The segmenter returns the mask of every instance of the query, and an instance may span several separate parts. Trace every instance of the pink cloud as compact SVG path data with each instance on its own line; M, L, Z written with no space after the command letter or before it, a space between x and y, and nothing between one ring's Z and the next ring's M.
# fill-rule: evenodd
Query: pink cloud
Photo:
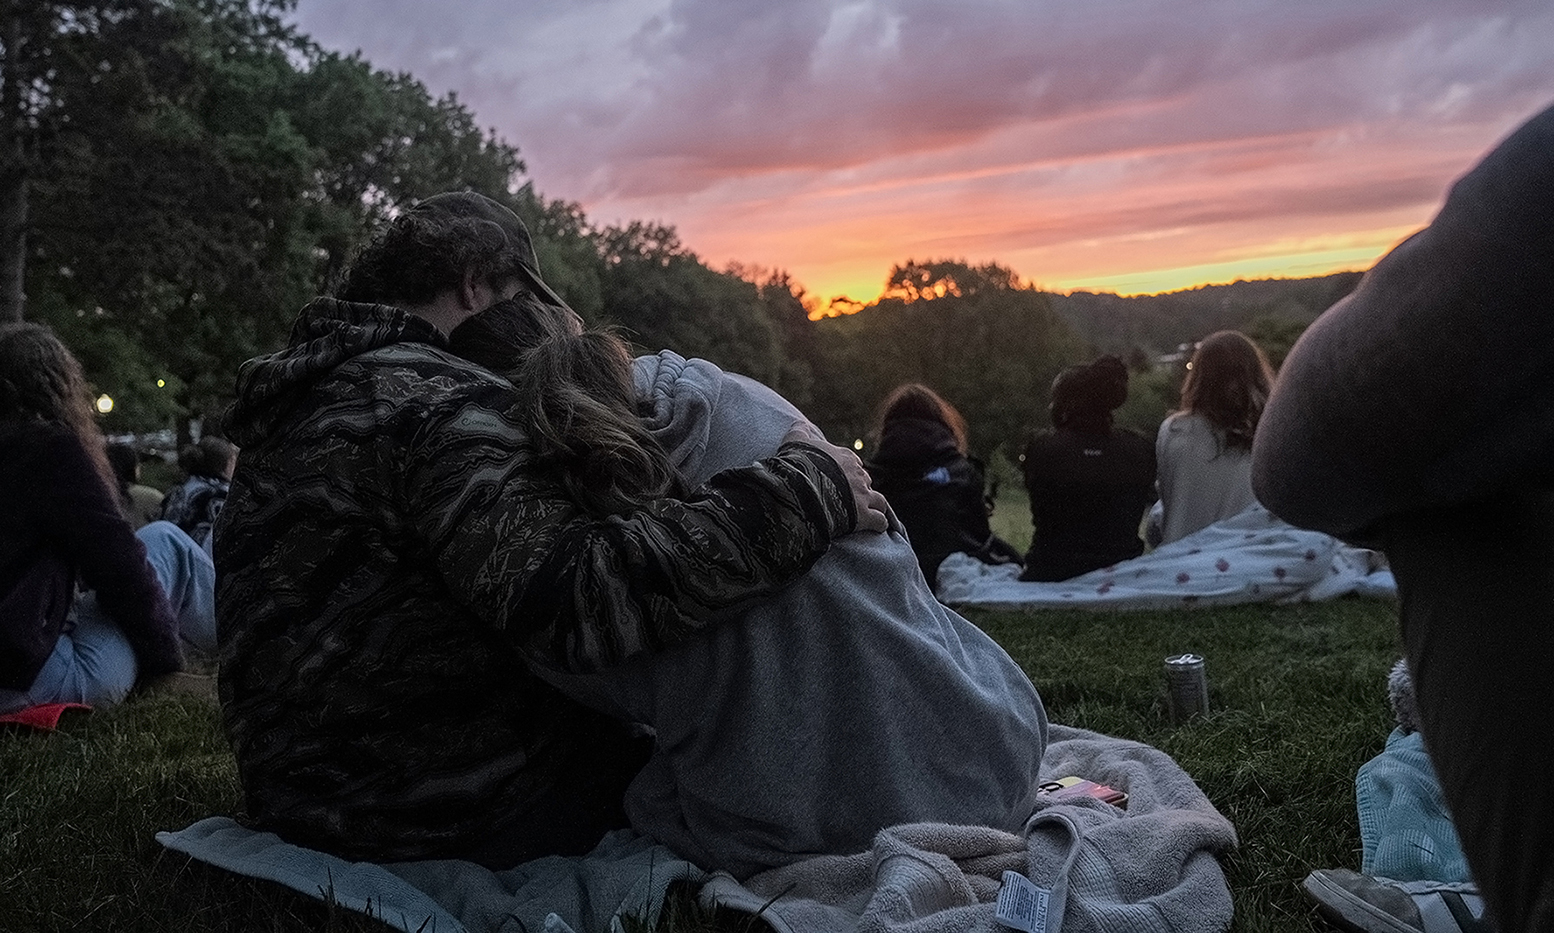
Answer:
M537 187L549 196L581 201L596 220L660 219L678 226L686 243L709 259L785 267L820 291L843 281L882 280L889 264L931 250L1009 262L1030 278L1052 281L1120 275L1148 265L1206 266L1262 244L1326 242L1349 232L1368 243L1427 220L1449 181L1506 131L1554 97L1554 10L1457 0L1356 4L1346 0L1099 0L1084 4L1039 0L776 0L761 4L706 0L603 0L508 3L479 0L434 5L398 0L366 6L338 0L302 0L300 25L330 46L361 49L379 67L411 71L438 92L455 89L480 119L521 147Z

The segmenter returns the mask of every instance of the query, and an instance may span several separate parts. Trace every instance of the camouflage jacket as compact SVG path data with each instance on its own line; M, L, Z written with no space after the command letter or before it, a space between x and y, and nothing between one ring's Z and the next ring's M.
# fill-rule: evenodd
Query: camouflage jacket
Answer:
M590 714L530 673L537 664L572 671L594 670L691 635L805 571L856 518L845 475L822 451L797 443L752 466L722 473L681 500L658 502L635 514L598 521L583 514L533 462L508 382L447 352L444 337L431 324L396 309L319 299L302 311L287 349L243 364L227 431L243 450L216 532L221 702L251 818L288 839L356 858L407 859L455 852L560 780L559 764L586 735Z

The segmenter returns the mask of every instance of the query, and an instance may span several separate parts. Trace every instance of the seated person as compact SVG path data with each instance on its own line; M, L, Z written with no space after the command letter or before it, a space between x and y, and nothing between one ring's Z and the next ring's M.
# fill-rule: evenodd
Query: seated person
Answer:
M592 674L541 671L566 693L615 716L648 725L657 733L654 754L627 790L625 805L633 826L701 866L744 876L811 856L865 851L880 828L904 823L940 822L1019 831L1034 807L1047 724L1043 706L1024 672L994 641L934 598L898 521L885 534L842 537L809 571L777 593L746 603L732 617L697 638ZM799 412L771 389L700 360L687 361L668 351L631 362L621 341L599 332L558 336L531 348L522 345L524 324L509 309L497 308L473 318L451 335L454 350L512 375L529 411L521 420L541 425L541 456L592 515L626 514L662 493L770 455L796 426L813 431Z
M183 669L185 646L208 655L214 649L214 568L192 540L167 522L152 522L137 533L123 516L85 380L78 362L48 328L34 323L0 324L0 474L13 497L0 516L0 714L42 704L79 703L101 708L121 702L132 689ZM78 597L76 583L89 591Z
M211 530L225 502L238 453L238 449L227 440L207 434L197 443L185 446L179 455L179 464L186 474L186 481L169 491L162 504L161 519L175 524L208 550Z
M319 298L302 310L287 348L243 364L226 426L243 450L215 535L222 661L217 684L250 818L288 841L359 860L463 858L500 870L542 855L585 853L610 829L626 825L622 794L650 750L621 723L572 701L535 675L532 667L591 672L690 638L794 580L852 530L883 532L886 508L853 452L797 436L784 439L771 456L716 474L701 485L604 520L588 514L538 458L532 434L544 426L519 421L512 383L447 352L447 334L478 312L508 302L536 319L575 317L540 279L528 232L513 211L475 192L434 195L401 212L354 258L338 298Z
M1155 443L1161 508L1160 544L1168 544L1255 505L1251 482L1253 439L1275 378L1264 351L1238 331L1219 331L1202 340L1194 351L1182 389L1181 409L1163 421Z
M1064 580L1141 555L1145 547L1138 533L1146 509L1155 501L1155 451L1147 439L1131 430L1114 428L1112 412L1127 400L1129 372L1116 356L1103 356L1089 364L1067 368L1056 377L1052 386L1051 415L1054 429L1035 435L1023 454L1023 470L1032 514L1033 536L1020 580L1050 582Z
M878 448L866 464L875 488L884 495L909 535L925 579L934 584L940 562L951 553L964 552L988 564L1020 563L1019 551L993 534L989 524L990 502L986 495L982 463L968 456L966 423L955 407L924 385L910 382L894 390L881 402L877 424Z
M140 483L141 462L139 454L132 445L125 443L113 443L108 445L107 452L109 463L115 475L120 500L133 527L138 529L160 518L164 493Z

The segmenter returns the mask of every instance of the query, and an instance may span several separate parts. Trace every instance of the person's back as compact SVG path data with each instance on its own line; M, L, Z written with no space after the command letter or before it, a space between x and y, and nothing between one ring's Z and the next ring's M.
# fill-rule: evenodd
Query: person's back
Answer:
M1113 412L1127 400L1129 371L1119 358L1107 354L1090 363L1067 367L1052 382L1050 409L1054 429L1037 434L1024 451L1022 466L1034 529L1021 580L1047 582L1062 581L1142 554L1144 545L1138 534L1145 511L1154 500L1155 460L1153 447L1137 433L1113 427Z
M535 315L570 313L537 278L526 232L512 213L479 195L460 193L430 198L403 214L354 266L345 297L365 289L367 301L319 299L303 311L285 351L244 363L227 428L244 449L215 534L222 656L218 690L251 818L284 838L349 857L382 860L460 856L501 868L544 854L580 854L620 822L620 793L646 753L620 725L569 700L530 673L538 660L561 669L593 669L692 635L731 603L770 591L809 565L837 535L873 516L834 455L806 445L786 445L780 456L716 479L694 497L606 523L584 516L556 481L538 473L511 383L447 352L443 329L492 306L516 303Z
M1032 810L1048 723L1039 696L1019 667L991 638L933 598L900 525L882 535L853 535L839 541L810 571L772 597L745 605L737 617L695 640L587 677L555 677L571 693L656 728L659 749L629 789L626 802L634 826L703 866L741 876L816 854L863 851L879 829L906 822L935 822L987 826L1017 833ZM667 351L636 360L637 388L653 435L692 484L733 465L768 456L802 414L766 386Z
M1057 430L1037 435L1026 448L1023 468L1034 530L1022 580L1060 581L1137 556L1144 552L1139 530L1145 511L1155 499L1155 452L1148 440L1130 430L1114 429L1106 434L1084 434L1070 430Z
M1170 415L1162 424L1155 444L1160 498L1164 505L1161 530L1161 543L1171 543L1216 522L1237 514L1256 503L1251 484L1251 450L1228 447L1222 434L1204 415L1188 412Z
M925 579L934 581L939 564L952 552L975 553L985 548L992 533L986 515L983 472L975 463L955 450L948 430L936 422L900 418L885 425L878 451L866 462L876 489L884 495L907 530Z
M74 702L106 707L123 700L133 687L181 669L185 657L180 636L204 650L212 648L211 568L190 541L169 524L156 523L137 534L126 520L90 407L84 376L77 361L46 327L29 323L0 324L0 479L16 498L0 515L0 713L36 704ZM76 591L76 582L91 593L84 596Z
M964 552L986 563L1019 563L1019 552L991 532L982 464L966 454L965 423L953 406L922 384L908 383L897 388L881 402L878 423L879 445L866 464L876 489L884 495L908 533L925 579L934 586L939 565L951 553Z
M224 505L238 450L227 440L213 436L205 436L195 443L187 446L180 452L179 462L186 474L186 479L167 493L161 504L160 518L176 525L202 546L207 546L211 531Z
M1504 933L1554 930L1554 796L1526 789L1554 783L1554 624L1554 489L1548 468L1554 451L1554 106L1519 127L1453 185L1434 220L1375 263L1353 292L1328 309L1307 329L1288 355L1254 447L1254 486L1265 505L1290 523L1384 550L1397 582L1401 633L1417 697L1420 728L1474 877L1490 907L1489 923Z
M128 443L112 443L107 446L108 460L119 483L118 489L127 518L133 527L138 529L161 517L164 493L140 483L140 457L135 448Z
M1168 544L1257 504L1251 481L1253 440L1275 376L1262 349L1238 331L1219 331L1208 336L1196 346L1182 389L1182 409L1163 421L1156 439L1159 490L1163 513L1161 543Z

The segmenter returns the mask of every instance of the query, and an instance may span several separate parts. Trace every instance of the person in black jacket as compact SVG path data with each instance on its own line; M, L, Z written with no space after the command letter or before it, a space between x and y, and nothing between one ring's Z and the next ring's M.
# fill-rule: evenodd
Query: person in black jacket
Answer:
M935 586L939 564L951 553L965 552L989 564L1020 563L1019 551L992 533L989 523L990 502L984 491L983 464L967 455L967 433L964 419L952 405L923 384L909 383L897 387L881 402L876 430L879 442L873 457L866 464L876 490L883 493L908 534L926 579Z
M1144 547L1138 531L1145 511L1155 500L1156 457L1153 443L1132 431L1113 427L1113 411L1127 399L1128 371L1120 359L1107 355L1091 363L1067 368L1053 381L1051 411L1054 428L1036 435L1024 451L1023 467L1034 529L1021 580L1058 582L1140 555Z

